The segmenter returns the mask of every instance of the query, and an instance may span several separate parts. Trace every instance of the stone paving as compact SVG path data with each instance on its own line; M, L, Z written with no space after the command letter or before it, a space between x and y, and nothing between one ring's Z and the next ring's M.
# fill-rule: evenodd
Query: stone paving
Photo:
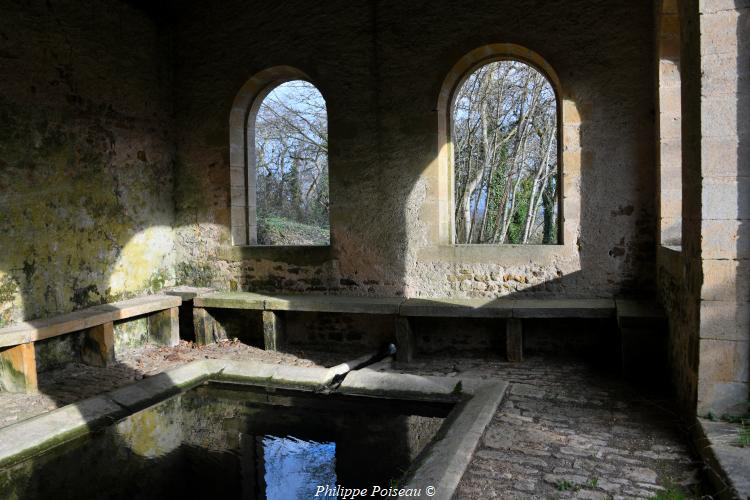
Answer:
M626 385L598 374L581 361L531 358L518 365L492 359L433 357L414 367L401 367L401 371L424 374L462 375L483 378L497 377L510 382L509 392L486 432L456 494L456 499L499 498L506 499L555 498L617 499L622 498L697 498L700 463L694 459L688 447L688 436L681 431L678 415L672 412L667 402L642 396Z
M664 401L644 396L614 379L598 374L581 361L544 358L531 358L517 365L495 359L453 355L419 360L414 365L383 368L414 373L504 379L511 383L505 399L486 432L456 494L456 499L515 498L584 498L588 499L651 498L690 498L696 496L700 466L689 452L687 436L680 429L679 418ZM39 395L0 394L0 427L10 424L196 359L207 358L251 359L302 366L331 366L362 354L307 351L271 353L233 341L202 347L183 341L177 348L148 347L132 351L118 361L116 366L105 369L76 364L40 375L41 386Z

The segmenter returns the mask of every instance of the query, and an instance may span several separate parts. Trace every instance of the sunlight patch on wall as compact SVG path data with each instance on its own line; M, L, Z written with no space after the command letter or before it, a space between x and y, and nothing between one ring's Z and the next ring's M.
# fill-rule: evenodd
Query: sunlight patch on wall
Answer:
M124 247L119 258L112 271L109 283L110 291L112 295L122 294L130 291L139 290L146 286L153 289L159 288L172 279L171 273L165 270L164 262L173 249L174 245L172 229L168 226L154 226L146 229L134 235ZM154 280L163 282L154 284Z

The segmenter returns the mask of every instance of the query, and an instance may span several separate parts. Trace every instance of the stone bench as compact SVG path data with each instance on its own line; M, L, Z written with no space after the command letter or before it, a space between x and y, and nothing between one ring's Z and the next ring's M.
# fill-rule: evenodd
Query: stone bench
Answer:
M261 311L262 316L264 347L268 350L278 350L285 336L285 328L282 313L286 311L363 314L398 315L403 298L383 298L313 295L265 295L246 292L223 292L196 296L193 300L196 341L201 344L209 344L226 337L226 333L210 311L212 309L232 309Z
M395 335L399 347L397 357L399 361L411 362L415 351L415 337L408 318L415 317L498 318L506 320L506 336L508 360L519 361L523 360L522 318L601 318L614 317L616 309L614 299L463 299L441 298L421 299L354 297L318 295L268 295L245 292L225 292L200 295L193 300L196 340L200 343L207 344L226 337L226 333L211 313L211 309L233 309L261 311L265 349L277 350L284 337L283 315L278 314L285 311L308 312L321 312L392 315L396 318Z
M616 309L614 300L610 299L509 299L505 298L491 299L429 299L414 298L404 300L401 306L396 335L399 346L397 353L398 361L411 362L415 349L415 337L409 323L409 317L454 317L477 318L505 318L507 356L509 361L523 361L523 342L522 319L527 318L603 318L614 317Z
M622 372L626 378L637 381L662 380L668 380L667 365L667 331L668 321L665 313L655 301L645 301L619 298L615 300L617 312L617 323L620 331Z
M0 329L0 390L16 392L35 392L37 388L37 373L35 349L35 342L79 331L85 332L85 337L80 358L86 363L97 366L108 366L114 362L114 322L139 316L149 315L149 341L162 345L174 346L179 343L178 309L181 304L180 296L150 295L113 303L100 305L57 316L14 324Z

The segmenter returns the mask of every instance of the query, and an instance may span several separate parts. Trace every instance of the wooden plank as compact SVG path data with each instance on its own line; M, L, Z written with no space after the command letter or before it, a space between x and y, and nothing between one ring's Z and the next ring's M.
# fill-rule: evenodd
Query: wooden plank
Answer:
M264 310L265 302L269 296L247 292L216 292L218 293L203 294L196 296L193 300L194 307L209 308L236 309Z
M396 297L365 297L318 295L287 295L285 296L269 296L265 303L265 310L271 310L345 313L362 314L386 314L395 315L399 313L399 308L405 299Z
M175 307L154 313L149 316L149 342L159 345L166 346L177 346L180 340L179 319L179 308Z
M506 323L506 349L508 362L521 362L523 359L523 346L522 323L521 319L509 318Z
M37 372L35 354L35 348L33 343L25 343L9 348L0 348L0 390L10 392L19 392L34 393L38 391Z
M112 320L114 321L143 315L162 310L180 306L182 301L180 297L176 296L162 295L150 295L136 298L124 301L96 306L98 308L109 309L113 315Z
M84 342L82 347L81 356L83 362L90 365L102 367L111 366L115 361L113 322L109 322L87 329L85 332Z
M109 322L147 314L157 311L174 307L178 307L181 303L181 299L177 296L157 295L151 295L123 301L91 307L86 309L48 318L19 323L0 329L0 347L16 345L45 339L73 332L80 331Z
M512 316L512 301L505 299L482 298L478 299L444 298L427 299L423 298L411 298L404 301L400 309L400 316L427 317L460 317L483 318L507 318Z
M272 311L262 311L262 319L264 339L264 346L266 351L278 351L282 348L285 338L285 329L284 320L280 313Z
M416 339L408 318L406 317L398 317L395 321L397 349L396 354L396 361L403 363L411 363L414 359L416 347Z

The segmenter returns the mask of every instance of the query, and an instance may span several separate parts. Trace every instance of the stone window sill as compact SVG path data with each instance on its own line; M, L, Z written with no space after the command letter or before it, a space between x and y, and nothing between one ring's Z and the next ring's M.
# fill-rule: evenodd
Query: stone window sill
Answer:
M422 249L419 256L421 260L427 260L460 263L501 263L505 265L521 265L533 262L542 264L554 262L562 258L571 257L577 254L575 246L563 244L541 245L529 245L507 244L500 245L480 244L451 244L449 245L441 245Z

